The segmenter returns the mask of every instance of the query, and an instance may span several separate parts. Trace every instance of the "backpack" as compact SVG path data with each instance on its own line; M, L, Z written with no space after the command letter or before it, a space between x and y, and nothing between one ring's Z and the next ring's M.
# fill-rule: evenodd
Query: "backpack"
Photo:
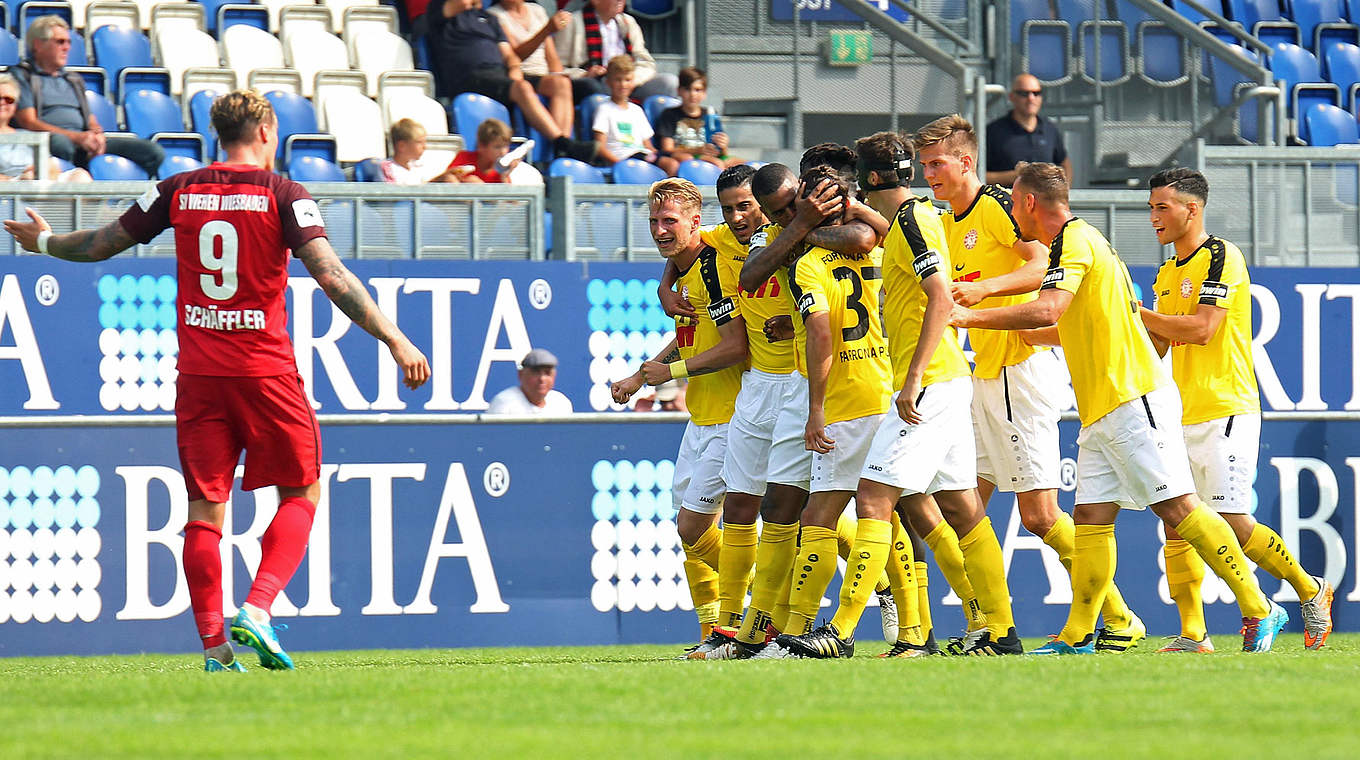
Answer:
M34 107L37 117L41 120L43 111L42 92L42 87L34 87L32 77L37 71L30 59L25 59L9 69L10 73L22 81L32 94ZM90 121L90 113L87 99L84 95L85 89L83 78L79 73L64 69L61 75L74 89L77 94L78 105L82 118L82 123L88 128ZM116 125L100 125L105 129L112 128L116 129Z

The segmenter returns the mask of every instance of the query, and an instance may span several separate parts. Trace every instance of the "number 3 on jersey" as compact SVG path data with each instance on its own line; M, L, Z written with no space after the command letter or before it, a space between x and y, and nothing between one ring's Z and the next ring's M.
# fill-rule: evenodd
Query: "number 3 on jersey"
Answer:
M882 271L880 267L872 266L864 266L858 272L850 266L840 266L831 271L836 280L849 280L852 289L846 298L846 308L858 315L855 325L842 328L842 342L851 343L864 337L870 329L870 314L862 302L864 294L863 280L877 281L882 279Z
M234 296L238 288L237 261L239 243L237 231L231 223L221 220L213 220L204 224L199 233L199 248L200 264L212 274L200 274L200 286L205 295L215 300L227 300Z

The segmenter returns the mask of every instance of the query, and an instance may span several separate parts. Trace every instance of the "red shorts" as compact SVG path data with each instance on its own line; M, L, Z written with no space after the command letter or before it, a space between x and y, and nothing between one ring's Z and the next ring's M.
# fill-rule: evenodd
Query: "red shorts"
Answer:
M319 427L299 375L293 374L265 377L223 377L180 374L177 381L176 416L178 449L189 498L221 503L228 501L241 451L246 451L242 489L248 491L267 486L304 487L319 478L321 449Z

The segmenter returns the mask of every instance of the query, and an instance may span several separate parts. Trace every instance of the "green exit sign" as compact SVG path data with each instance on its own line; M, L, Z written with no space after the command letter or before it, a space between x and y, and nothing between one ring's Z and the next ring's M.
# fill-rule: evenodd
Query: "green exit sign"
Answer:
M828 64L838 66L854 66L870 63L873 53L872 37L869 31L855 30L834 30L829 32L828 47Z

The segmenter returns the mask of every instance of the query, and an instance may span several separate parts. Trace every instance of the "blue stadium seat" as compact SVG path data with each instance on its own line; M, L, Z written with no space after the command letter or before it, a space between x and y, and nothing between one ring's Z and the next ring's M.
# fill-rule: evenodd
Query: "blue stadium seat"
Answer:
M110 90L116 98L121 99L127 94L124 90L150 89L169 94L169 76L167 70L155 68L149 40L138 30L108 25L95 30L92 39L96 61L112 78Z
M1094 20L1096 0L1056 0L1057 12L1057 17L1075 26L1086 21ZM1108 18L1108 12L1104 9L1102 0L1101 14L1103 18Z
M284 158L288 164L286 153L291 150L290 141L295 135L315 135L320 132L312 102L297 94L280 91L272 91L265 94L274 109L278 125L279 143L275 158ZM334 160L334 145L328 160Z
M1345 17L1352 23L1360 24L1360 0L1344 0Z
M677 173L678 177L686 179L700 187L710 186L716 183L718 177L722 170L714 164L698 160L688 160L680 164Z
M1228 105L1234 99L1234 90L1238 84L1247 81L1245 76L1239 72L1226 61L1216 56L1209 56L1209 68L1210 76L1214 89L1214 102L1216 106L1221 107ZM1230 48L1235 54L1255 62L1260 62L1260 56L1254 51L1234 45Z
M371 158L358 162L355 166L355 180L361 182L375 182L380 183L385 181L383 175L381 167L381 162L379 159Z
M463 137L468 150L476 150L476 134L478 126L488 118L495 118L509 124L510 116L506 106L488 97L473 93L462 93L455 97L450 109L456 131Z
M1356 109L1357 92L1360 91L1360 46L1341 43L1332 43L1325 49L1323 61L1326 79L1340 88L1346 108L1354 113Z
M1151 21L1159 21L1145 11L1128 0L1116 0L1115 4L1116 16L1118 20L1124 22L1131 30L1141 23Z
M1277 0L1225 0L1225 8L1230 19L1237 22L1267 45L1273 46L1278 43L1300 44L1299 28L1283 15Z
M11 66L16 64L20 61L20 56L18 40L8 30L0 29L0 66Z
M605 174L598 168L572 158L562 157L554 160L549 167L549 177L570 176L575 184L606 184Z
M78 72L84 81L86 89L95 91L102 95L107 94L107 84L108 80L106 72L102 68L94 66L68 66L68 70Z
M613 178L615 184L639 184L648 185L666 178L666 172L652 164L637 159L629 158L615 164L613 168Z
M148 90L138 90L129 94L125 102L124 112L129 130L141 138L156 141L169 155L183 155L201 162L204 156L204 140L202 136L192 132L187 132L183 123L183 112L179 105L170 97L161 93Z
M1127 27L1122 21L1083 22L1080 26L1080 48L1079 55L1082 78L1089 82L1097 80L1096 53L1096 31L1099 27L1099 55L1100 67L1099 78L1102 84L1109 85L1121 84L1131 76L1132 63L1129 56Z
M680 105L681 101L679 97L667 95L654 95L647 98L643 103L642 107L649 123L655 126L662 112L670 108Z
M246 4L238 0L228 0L228 4L220 4L216 12L216 22L217 36L231 26L238 24L244 24L258 28L264 31L269 31L269 10L263 5Z
M298 156L287 166L290 179L301 182L317 181L322 182L345 182L345 174L336 164L315 156Z
M1180 0L1172 0L1170 4L1173 10L1193 23L1200 24L1210 20L1201 13ZM1212 10L1222 10L1221 4L1212 1L1201 3Z
M630 14L636 16L649 19L658 19L668 17L674 14L677 9L676 0L631 0L628 4Z
M1026 21L1021 33L1021 69L1034 75L1043 85L1058 85L1067 83L1072 77L1072 63L1068 54L1071 49L1070 28L1065 21Z
M1049 21L1054 19L1048 0L1012 0L1009 11L1012 35L1012 40L1017 43L1021 40L1023 27L1026 21Z
M205 158L209 160L215 160L218 154L218 147L217 136L212 127L210 113L212 104L222 93L212 90L200 90L190 97L189 106L190 126L193 131L203 136L205 143Z
M1308 107L1304 119L1308 126L1308 131L1311 137L1310 144L1316 146L1333 146L1341 144L1353 144L1360 143L1360 131L1357 127L1357 121L1354 115L1340 108L1322 103L1315 103Z
M1140 78L1149 84L1159 87L1174 87L1186 83L1189 71L1188 46L1184 38L1166 26L1156 22L1145 22L1137 26L1137 44L1138 54L1135 58Z
M118 121L116 108L110 101L101 94L87 88L85 95L90 112L106 132L117 132L123 130Z
M71 41L71 45L68 56L68 66L85 66L89 65L84 36L78 33L73 33L70 35Z
M203 6L204 14L204 20L206 31L218 38L217 29L219 11L220 6L230 3L237 2L241 2L244 0L196 0Z
M35 20L43 16L52 15L57 15L61 17L71 26L73 18L72 6L66 2L50 2L43 0L32 2L21 2L18 7L13 29L17 32L28 29ZM72 37L78 36L73 32Z
M1291 118L1301 113L1296 106L1302 98L1315 103L1321 96L1327 103L1340 104L1340 89L1323 79L1318 60L1312 53L1296 45L1288 44L1277 44L1270 58L1270 68L1276 79L1281 81L1287 93L1288 114Z
M1298 25L1302 44L1321 56L1327 44L1333 40L1353 44L1360 43L1360 27L1346 21L1342 0L1292 0L1291 7L1293 20Z
M88 164L87 169L94 180L127 181L145 180L149 179L145 171L127 158L111 154L101 154L91 159Z
M594 118L600 104L609 100L609 96L604 94L594 94L583 99L578 106L578 133L581 140L593 140L593 124Z
M158 175L160 179L165 179L176 174L197 169L202 168L203 164L199 161L184 155L168 155L158 169Z

